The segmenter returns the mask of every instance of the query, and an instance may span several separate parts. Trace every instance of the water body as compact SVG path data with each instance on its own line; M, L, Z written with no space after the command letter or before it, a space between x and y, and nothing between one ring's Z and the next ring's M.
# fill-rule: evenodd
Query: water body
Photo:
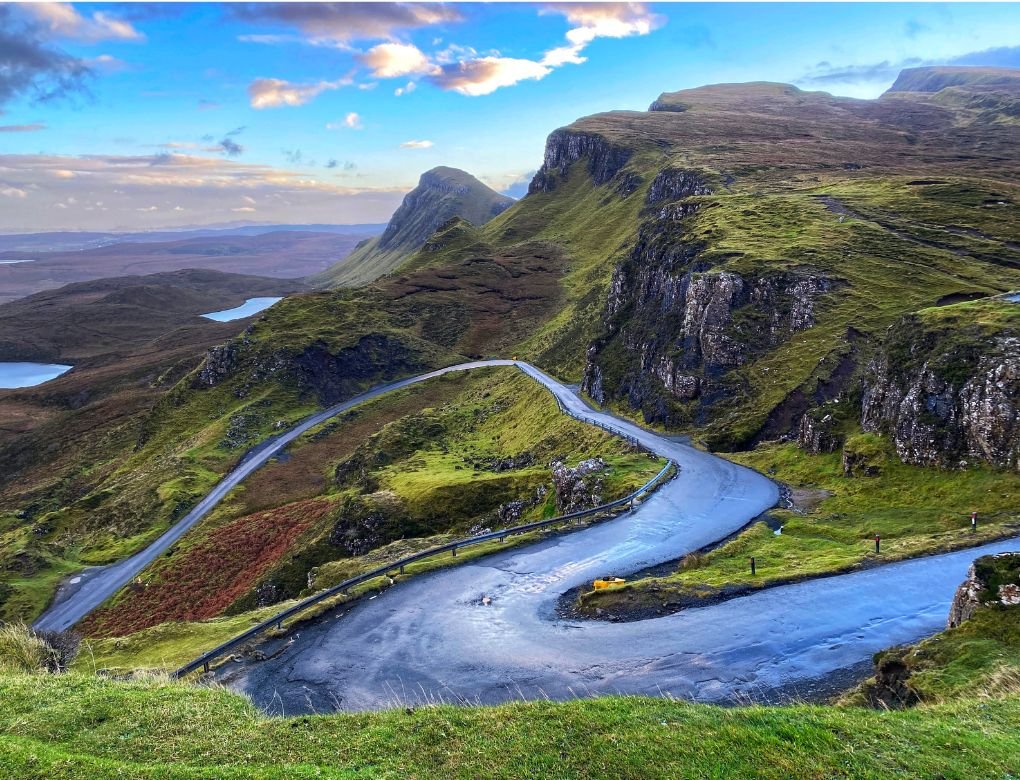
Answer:
M73 367L69 365L33 363L27 362L0 362L0 389L8 389L32 387L53 379L61 375Z
M1010 293L1005 296L1006 300L1013 302L1020 303L1020 292L1016 292L1014 293Z
M221 322L226 322L249 317L262 311L270 307L282 299L282 297L258 297L247 299L245 303L240 306L230 309L203 314L202 316L209 319Z

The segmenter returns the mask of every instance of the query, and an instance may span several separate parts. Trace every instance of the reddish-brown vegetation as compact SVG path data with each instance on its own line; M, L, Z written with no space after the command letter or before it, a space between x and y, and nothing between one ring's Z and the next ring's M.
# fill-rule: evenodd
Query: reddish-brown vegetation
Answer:
M322 499L311 499L241 517L204 534L185 549L180 550L146 580L132 584L111 604L93 613L82 624L83 631L89 636L120 636L168 621L191 621L211 618L219 614L255 585L261 576L281 558L300 535L330 510L332 502Z

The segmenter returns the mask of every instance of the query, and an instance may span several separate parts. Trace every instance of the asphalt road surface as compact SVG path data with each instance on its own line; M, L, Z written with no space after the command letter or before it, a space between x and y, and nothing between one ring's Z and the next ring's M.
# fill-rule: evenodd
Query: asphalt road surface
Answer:
M609 522L400 583L376 597L319 620L265 646L268 661L234 660L219 669L219 680L248 695L267 712L282 714L375 709L435 702L491 704L515 699L566 698L621 693L676 696L703 701L761 700L763 692L795 689L859 666L882 647L918 639L943 627L954 590L977 555L1017 548L1014 541L771 589L716 605L643 621L623 623L560 620L554 612L560 594L597 576L629 572L672 559L728 535L777 501L777 487L763 476L588 408L573 392L529 366L520 367L547 386L570 411L608 423L680 463L681 473L635 510Z

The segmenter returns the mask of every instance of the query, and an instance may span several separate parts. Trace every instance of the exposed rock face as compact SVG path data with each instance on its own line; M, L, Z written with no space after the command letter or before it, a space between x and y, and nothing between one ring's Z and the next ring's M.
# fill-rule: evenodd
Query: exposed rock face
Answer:
M864 384L862 423L865 430L891 433L898 455L904 462L921 465L955 466L962 460L979 459L1003 468L1020 468L1020 338L1010 334L989 335L957 329L951 334L930 331L913 314L891 328L885 351L870 366Z
M207 354L206 358L201 367L194 383L195 386L213 386L224 380L236 367L239 348L239 344L235 341L212 348Z
M642 412L646 421L678 425L704 421L712 404L733 390L727 374L753 357L786 341L793 332L813 327L818 300L834 286L829 279L809 269L749 277L723 270L714 270L702 257L703 246L688 239L686 220L700 208L700 203L689 198L712 192L706 180L695 171L667 168L657 175L648 190L649 215L629 256L613 272L604 312L605 335L589 347L582 388L599 403L621 399Z
M830 414L825 414L817 417L809 413L802 416L798 427L797 440L799 446L806 451L815 454L834 452L839 449L842 443L840 437L834 432L835 418Z
M556 498L557 509L561 512L569 512L596 506L602 503L602 489L603 475L607 468L605 461L600 456L582 461L575 468L569 468L560 461L553 463L552 475Z
M1002 553L978 558L969 568L966 580L959 586L952 602L947 623L948 628L955 628L972 617L979 607L992 605L1007 606L1020 606L1020 553Z
M647 204L652 204L697 195L708 195L712 193L712 189L697 171L683 169L665 168L656 175L649 188L646 200Z
M588 171L596 185L605 184L620 171L630 158L631 151L623 147L615 146L599 135L573 132L565 129L560 129L552 133L547 140L543 163L529 186L529 193L540 192L551 192L556 186L557 180L565 175L569 167L577 161L587 157Z
M329 405L350 397L370 383L401 375L417 373L425 367L420 355L399 339L378 333L364 336L355 345L334 352L324 343L315 343L296 353L287 350L261 351L246 336L210 350L192 382L192 388L212 387L229 380L235 383L235 394L239 397L246 397L251 388L271 377L280 382L294 382L302 392L316 395L323 405Z

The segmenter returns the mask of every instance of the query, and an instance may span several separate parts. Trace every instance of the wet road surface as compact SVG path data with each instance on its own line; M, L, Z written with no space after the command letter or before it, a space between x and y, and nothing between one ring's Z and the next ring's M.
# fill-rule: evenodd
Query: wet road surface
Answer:
M609 423L680 464L681 474L632 512L602 524L404 582L342 614L329 615L262 649L280 654L263 662L231 661L219 671L219 680L248 695L267 712L282 714L375 709L432 702L481 703L622 693L676 696L703 701L759 699L762 692L793 688L856 667L881 648L918 639L942 628L955 589L975 556L1018 547L1013 541L780 587L715 605L648 620L624 623L561 620L554 612L560 594L596 576L633 571L675 558L730 534L777 501L776 487L761 475L589 409L572 391L525 364L521 368L551 389L569 411Z

